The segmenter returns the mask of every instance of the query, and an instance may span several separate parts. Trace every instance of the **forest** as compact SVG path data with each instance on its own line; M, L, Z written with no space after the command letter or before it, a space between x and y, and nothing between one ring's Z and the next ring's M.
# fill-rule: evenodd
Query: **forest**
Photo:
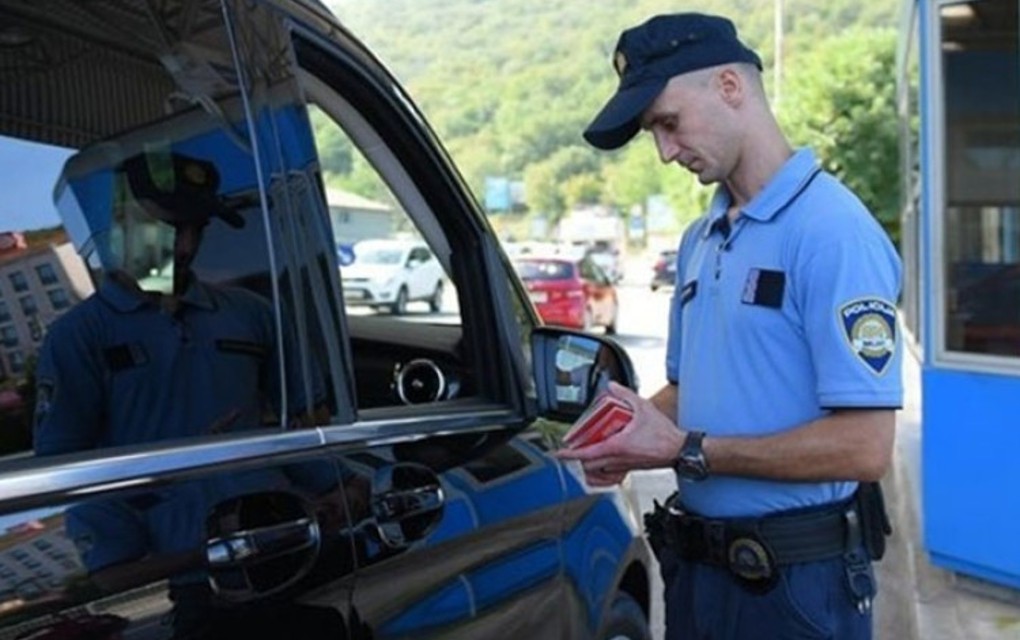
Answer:
M614 152L600 152L586 145L580 134L616 86L616 76L609 62L620 31L659 13L690 11L717 13L733 18L744 42L762 57L766 86L783 127L794 146L812 146L826 167L849 184L896 239L898 235L899 173L895 75L899 3L888 0L703 0L693 6L660 0L331 0L330 6L349 30L366 43L407 89L436 132L481 203L488 177L523 183L523 199L507 217L544 216L551 224L576 206L603 205L628 216L644 214L651 197L668 202L676 231L701 214L712 192L676 165L662 165L649 137ZM364 186L366 171L341 144L321 151L328 183L351 189Z

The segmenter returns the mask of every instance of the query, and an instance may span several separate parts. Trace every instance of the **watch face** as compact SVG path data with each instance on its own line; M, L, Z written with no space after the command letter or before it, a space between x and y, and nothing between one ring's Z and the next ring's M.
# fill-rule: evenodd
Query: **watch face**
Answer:
M704 479L709 475L708 466L702 448L703 432L691 431L685 440L675 464L675 470L682 479L692 481L699 481Z
M684 479L695 481L706 479L708 473L703 456L697 455L689 457L682 454L676 461L675 468L679 476Z

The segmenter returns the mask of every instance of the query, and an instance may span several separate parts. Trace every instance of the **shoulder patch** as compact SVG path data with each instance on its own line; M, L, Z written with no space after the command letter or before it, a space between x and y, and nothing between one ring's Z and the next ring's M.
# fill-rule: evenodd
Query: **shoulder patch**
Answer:
M896 349L896 310L894 305L880 298L864 298L851 301L840 307L838 312L840 325L843 329L849 347L856 357L877 375L882 375L886 370Z
M56 394L56 387L54 381L48 378L41 377L36 380L36 400L34 412L34 423L37 427L44 421L50 410L51 406Z

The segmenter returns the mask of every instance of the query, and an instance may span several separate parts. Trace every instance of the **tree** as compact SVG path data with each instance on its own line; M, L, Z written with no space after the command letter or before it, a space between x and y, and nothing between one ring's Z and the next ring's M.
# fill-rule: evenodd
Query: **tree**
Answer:
M621 210L628 210L635 205L643 206L649 195L662 192L664 183L670 177L663 171L664 166L658 157L654 144L646 140L639 140L632 144L628 145L608 163L604 167L602 173L605 184L605 193L611 204L616 204Z
M385 0L330 0L345 24L368 44L401 81L429 119L474 190L480 194L485 175L524 176L530 207L558 217L571 203L597 197L626 211L655 194L664 193L682 220L702 214L711 192L673 166L660 166L649 143L637 143L616 154L597 153L582 142L579 134L617 84L609 65L619 31L657 14L678 11L672 0L603 0L594 4L567 0ZM896 115L892 110L894 33L884 26L896 23L898 4L887 0L784 0L786 53L781 116L794 142L814 145L825 163L851 185L879 217L894 230L897 149L887 143L895 140ZM774 50L774 3L757 0L702 0L697 10L733 17L744 41L762 56L767 84L771 81ZM573 147L586 152L592 167L569 169L560 153ZM327 170L339 172L346 158L332 152L330 139L319 143Z
M546 159L528 166L524 173L525 190L527 194L529 209L545 212L554 224L570 206L582 202L596 202L602 199L602 185L598 177L600 168L598 158L589 149L579 146L568 146L559 149Z
M824 48L815 48L796 60L796 73L788 76L780 118L793 143L813 146L825 168L841 178L860 198L885 227L895 242L899 237L899 134L896 108L895 65L896 32L888 29L853 30L829 39Z

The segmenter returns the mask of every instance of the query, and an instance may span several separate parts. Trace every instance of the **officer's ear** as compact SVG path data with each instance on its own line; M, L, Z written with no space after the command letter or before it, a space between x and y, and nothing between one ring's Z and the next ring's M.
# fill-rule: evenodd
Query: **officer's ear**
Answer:
M734 65L728 65L721 68L716 75L714 82L714 86L723 102L729 106L735 108L740 106L743 102L746 96L747 84L747 80Z

